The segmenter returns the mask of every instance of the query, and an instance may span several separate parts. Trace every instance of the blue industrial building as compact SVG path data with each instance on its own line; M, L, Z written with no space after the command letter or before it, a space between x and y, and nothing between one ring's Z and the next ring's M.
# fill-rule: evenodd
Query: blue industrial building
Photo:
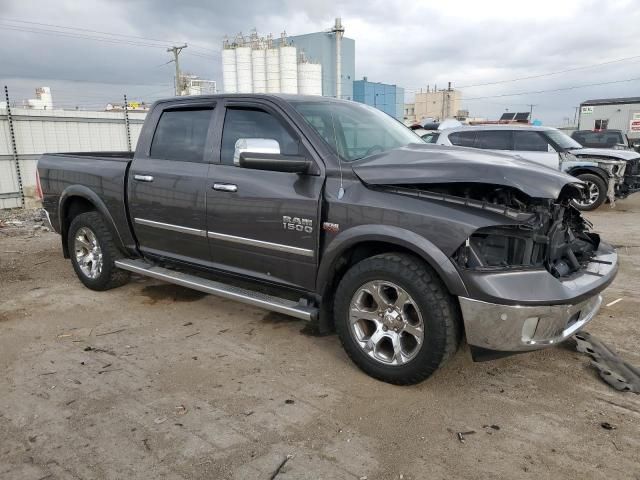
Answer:
M353 82L353 100L372 106L401 121L404 116L404 89L395 85L386 84L378 82L369 82L366 76L361 80L357 80Z
M317 32L308 34L287 37L287 42L297 48L299 54L303 52L308 61L322 64L322 96L336 97L336 34L329 32ZM341 43L341 99L353 100L353 82L355 74L355 40L342 36ZM275 39L274 43L279 44L282 39Z

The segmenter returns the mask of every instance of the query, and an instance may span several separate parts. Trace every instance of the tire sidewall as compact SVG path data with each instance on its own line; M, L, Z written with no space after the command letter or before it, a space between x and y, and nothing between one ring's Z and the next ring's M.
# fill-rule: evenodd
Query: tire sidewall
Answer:
M605 181L598 176L594 174L582 174L577 176L580 180L587 181L596 185L598 189L600 194L597 200L592 204L588 206L582 206L575 202L572 202L577 209L581 211L591 211L595 210L601 206L605 202L607 198L607 186Z
M425 376L425 365L433 365L433 372L440 364L445 353L446 333L443 318L442 307L435 294L419 275L409 269L402 272L391 271L387 269L359 269L359 271L348 271L341 281L336 295L335 312L335 326L345 349L354 362L367 373L374 377L395 383L417 383L408 379ZM424 327L424 339L419 351L415 357L403 365L386 365L375 360L362 350L351 331L349 313L352 298L356 291L366 283L374 280L387 281L394 283L405 290L412 298L420 312Z
M111 256L107 243L108 239L104 238L102 232L105 227L104 223L98 214L94 212L80 214L73 219L68 232L67 241L71 262L76 273L81 282L87 287L94 290L102 290L106 288L110 280L112 270L115 268L114 264L114 260ZM87 277L81 269L76 259L74 241L77 231L83 227L89 229L94 235L102 252L102 258L103 262L101 274L95 279Z

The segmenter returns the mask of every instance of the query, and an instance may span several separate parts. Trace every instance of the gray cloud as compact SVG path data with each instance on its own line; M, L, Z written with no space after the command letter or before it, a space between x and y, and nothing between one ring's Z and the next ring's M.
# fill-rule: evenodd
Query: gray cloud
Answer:
M6 20L11 18L192 43L181 58L183 68L204 77L221 80L219 49L223 36L256 28L262 33L283 31L294 35L328 28L335 16L342 15L348 37L356 39L356 74L406 87L408 93L430 84L468 85L544 73L636 55L640 12L631 1L525 2L470 1L447 3L368 1L321 2L306 0L246 0L242 2L145 0L26 2L0 0L0 78L17 98L31 96L33 86L43 83L54 87L54 98L62 103L89 106L118 98L123 93L150 99L170 95L174 69L164 48L114 44L6 29ZM472 113L495 117L506 108L524 110L527 104L536 104L536 116L553 125L573 116L573 108L586 98L637 95L640 90L640 81L560 92L464 101ZM640 59L566 74L484 87L464 88L464 98L473 98L640 77Z

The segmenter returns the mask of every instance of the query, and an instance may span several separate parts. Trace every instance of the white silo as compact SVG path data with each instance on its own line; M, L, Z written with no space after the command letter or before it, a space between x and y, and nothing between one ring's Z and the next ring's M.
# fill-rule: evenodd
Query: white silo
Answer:
M267 93L266 64L266 51L262 42L259 42L256 47L254 47L251 53L252 67L253 93Z
M271 34L269 34L267 42L266 59L266 71L267 93L280 93L280 73L279 52L278 48L274 48L273 42Z
M253 93L252 67L251 46L245 46L243 38L239 37L238 45L235 50L236 58L237 84L237 93Z
M236 59L235 49L230 46L228 41L226 39L223 44L222 56L223 70L223 81L225 93L237 93L237 82Z
M296 47L287 44L285 34L283 34L280 49L279 61L280 63L280 89L281 93L296 94L298 89L297 80L297 51Z
M298 64L298 93L302 95L322 95L322 68L321 64L318 64L306 62L302 62Z

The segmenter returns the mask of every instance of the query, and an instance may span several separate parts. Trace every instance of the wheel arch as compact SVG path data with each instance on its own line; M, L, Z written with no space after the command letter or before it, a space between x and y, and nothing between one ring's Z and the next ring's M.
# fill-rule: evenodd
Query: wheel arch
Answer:
M566 172L571 175L576 177L581 174L595 174L605 182L605 185L607 185L609 180L609 176L606 171L596 166L588 166L585 165L581 166L577 166L570 169Z

